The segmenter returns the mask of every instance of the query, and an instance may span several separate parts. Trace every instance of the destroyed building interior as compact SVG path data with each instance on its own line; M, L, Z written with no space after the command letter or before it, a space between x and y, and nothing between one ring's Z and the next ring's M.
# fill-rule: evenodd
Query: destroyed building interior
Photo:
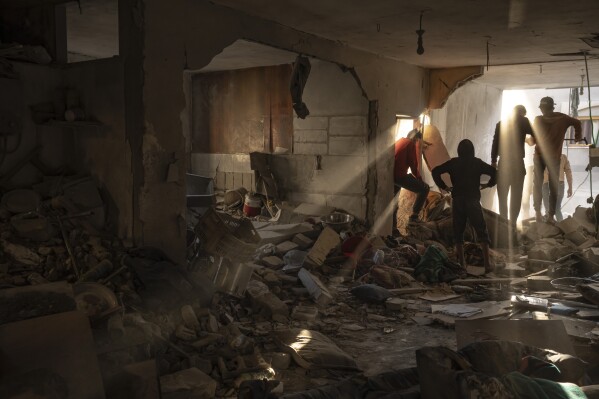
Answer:
M599 398L599 170L599 1L431 0L316 1L312 0L0 0L0 399L166 399L201 398L280 399Z

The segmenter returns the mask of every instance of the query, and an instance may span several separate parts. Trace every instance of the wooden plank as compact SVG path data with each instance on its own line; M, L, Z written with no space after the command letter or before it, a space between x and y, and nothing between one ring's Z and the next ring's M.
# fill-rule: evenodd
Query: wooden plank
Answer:
M404 288L390 289L388 290L391 294L396 296L412 294L417 294L428 291L433 290L433 288L429 287L412 287L408 288Z
M510 301L501 301L497 302L487 301L483 302L469 304L470 306L480 308L482 312L466 318L462 318L436 313L434 313L435 309L443 305L432 305L431 308L433 312L431 318L447 326L454 326L457 320L471 320L488 319L508 315L511 305Z
M449 284L454 285L467 285L490 284L516 284L526 282L526 278L486 278L482 279L458 279L454 280Z
M537 347L550 349L567 354L576 355L575 350L568 336L564 323L559 320L481 320L467 321L457 320L455 326L456 330L457 346L460 349L469 344L475 342L487 340L503 340L519 342Z

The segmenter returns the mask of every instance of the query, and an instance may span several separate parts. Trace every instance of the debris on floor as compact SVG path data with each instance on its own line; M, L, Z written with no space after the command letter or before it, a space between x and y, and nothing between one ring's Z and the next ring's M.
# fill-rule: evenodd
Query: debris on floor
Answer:
M555 226L533 223L524 229L518 248L492 250L493 272L485 273L478 245L465 243L467 269L460 268L446 233L448 214L434 193L426 208L428 217L410 233L400 237L371 235L361 222L341 210L303 203L298 207L270 204L270 209L247 218L242 210L243 189L229 196L225 208L209 207L193 217L186 265L178 265L156 248L136 248L104 233L103 206L89 178L67 182L57 181L43 190L9 192L2 200L0 212L2 254L0 258L0 326L16 341L23 322L38 323L75 313L88 319L75 334L93 338L97 357L85 370L98 369L103 382L89 390L113 392L128 381L155 381L129 390L129 397L141 397L146 388L155 393L158 379L162 397L242 398L271 398L330 397L300 395L317 387L322 392L346 392L350 389L427 398L422 367L435 376L430 359L452 358L460 370L487 372L498 388L512 393L536 375L522 372L520 356L496 374L477 369L466 349L487 340L521 342L582 358L588 383L597 381L597 354L599 307L599 248L591 233L569 218ZM562 334L549 341L541 334L525 334L530 328L512 328L513 335L502 334L492 322L520 325L548 322ZM517 350L543 360L543 367L572 375L564 364L556 364L538 349ZM49 372L58 373L68 386L77 376L50 363ZM395 367L399 354L409 360ZM472 389L474 382L470 381L460 389ZM489 380L475 382L488 388ZM11 384L13 396L21 393ZM537 332L549 328L540 323ZM499 216L489 215L500 225Z

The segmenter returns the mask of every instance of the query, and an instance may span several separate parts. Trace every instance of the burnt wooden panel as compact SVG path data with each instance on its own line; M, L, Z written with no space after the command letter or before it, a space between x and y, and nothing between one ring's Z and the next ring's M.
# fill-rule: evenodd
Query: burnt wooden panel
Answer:
M293 112L289 90L289 81L291 74L291 65L265 67L200 74L193 77L193 95L192 100L193 120L192 151L199 153L228 153L271 152L278 146L291 149L293 132Z

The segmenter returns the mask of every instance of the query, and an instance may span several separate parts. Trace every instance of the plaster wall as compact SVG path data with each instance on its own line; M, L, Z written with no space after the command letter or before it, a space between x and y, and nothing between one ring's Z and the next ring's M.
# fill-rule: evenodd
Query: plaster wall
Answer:
M473 81L456 90L450 97L442 109L431 111L431 123L439 128L449 153L453 157L457 156L457 146L462 139L470 139L474 144L476 156L489 163L491 159L491 150L495 125L501 118L502 90ZM481 202L486 208L492 209L496 190L494 189L483 190Z
M143 0L144 59L143 63L144 79L143 97L145 118L143 140L143 184L140 190L140 216L143 226L143 237L146 244L159 246L176 259L181 259L185 251L185 188L183 180L187 165L185 150L186 145L182 128L187 118L183 72L188 69L197 70L208 64L214 56L238 39L245 39L335 62L354 68L368 97L379 101L378 116L379 122L375 141L376 153L368 162L375 162L377 173L375 215L385 209L392 199L392 148L396 113L419 115L425 105L426 74L424 69L353 49L334 41L322 39L281 25L254 17L202 0L177 0L166 2L155 0ZM166 182L165 175L170 163L178 172L178 182ZM391 217L376 227L390 232Z

